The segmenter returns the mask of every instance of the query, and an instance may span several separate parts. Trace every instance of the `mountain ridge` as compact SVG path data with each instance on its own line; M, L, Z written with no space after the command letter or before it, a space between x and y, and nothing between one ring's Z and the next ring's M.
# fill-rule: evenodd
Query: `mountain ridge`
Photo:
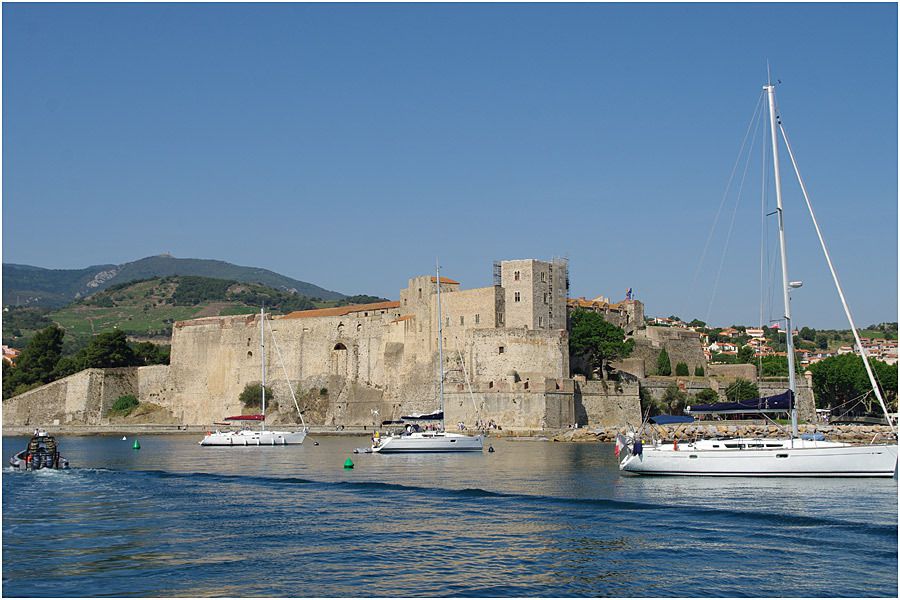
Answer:
M79 269L52 269L16 263L3 263L3 305L59 307L114 285L151 277L182 276L197 276L233 280L244 283L256 283L310 297L326 300L339 300L347 296L342 293L329 290L308 282L291 278L261 267L248 267L214 259L179 258L166 254L147 257L118 265L113 264L95 265Z

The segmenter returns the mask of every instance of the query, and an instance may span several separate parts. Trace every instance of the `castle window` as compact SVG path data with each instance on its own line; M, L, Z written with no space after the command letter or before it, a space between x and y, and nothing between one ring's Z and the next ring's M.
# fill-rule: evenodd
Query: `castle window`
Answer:
M368 312L364 312L364 316L366 317L370 316L368 314Z
M464 324L464 316L461 315L460 318L460 325L463 326Z
M247 357L250 358L252 358L253 354L252 351L248 351L247 353Z
M546 272L541 272L541 282L546 282Z
M475 314L474 318L475 322L475 324L479 324L480 322L480 314Z
M421 300L422 294L422 288L418 288L418 296Z
M539 327L543 327L543 317L541 316L539 316L538 323Z
M497 314L497 323L498 325L502 325L504 323L503 312L498 311Z
M503 354L505 351L505 347L501 345L498 349L498 354Z
M515 302L519 302L520 300L520 293L521 292L518 291L514 292L514 300Z
M520 279L520 271L514 271L514 279L515 281L519 281Z
M548 294L545 292L543 295L544 304L548 304Z

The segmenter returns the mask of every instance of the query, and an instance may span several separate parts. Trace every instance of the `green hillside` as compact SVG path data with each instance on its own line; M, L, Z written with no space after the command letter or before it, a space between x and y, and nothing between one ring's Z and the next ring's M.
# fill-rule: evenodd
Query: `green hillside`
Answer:
M168 344L173 322L200 317L255 313L262 305L275 314L335 305L335 301L314 301L305 296L256 284L193 276L175 276L149 279L116 285L60 309L53 310L30 307L11 308L3 313L3 343L22 349L35 332L55 322L66 331L65 343L67 350L73 350L84 346L93 334L115 329L124 330L130 337Z
M40 306L58 308L66 305L73 301L113 286L144 279L173 276L196 276L259 284L272 288L324 300L341 300L344 294L325 289L310 283L290 278L262 268L241 266L217 260L175 258L169 255L158 255L119 265L100 265L79 269L46 269L38 267L8 263L3 264L3 306Z

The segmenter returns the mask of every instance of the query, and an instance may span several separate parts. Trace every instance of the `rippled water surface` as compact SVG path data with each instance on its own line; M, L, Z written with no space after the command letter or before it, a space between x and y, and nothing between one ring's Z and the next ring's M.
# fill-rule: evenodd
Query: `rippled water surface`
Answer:
M3 596L651 596L839 596L846 597L897 596L897 481L837 479L649 478L619 476L610 445L490 440L497 452L454 455L351 455L367 438L311 437L301 446L266 448L200 448L195 436L140 436L142 450L132 450L132 437L63 437L59 443L74 468L67 472L3 473ZM26 438L3 438L4 461L26 445ZM341 468L347 456L357 464L351 471Z

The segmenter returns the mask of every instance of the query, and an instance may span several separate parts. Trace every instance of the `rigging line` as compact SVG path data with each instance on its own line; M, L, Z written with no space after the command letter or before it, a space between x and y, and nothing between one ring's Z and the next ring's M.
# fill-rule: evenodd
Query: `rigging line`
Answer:
M720 258L720 262L714 283L711 295L710 300L704 320L708 322L711 312L724 263L733 230L737 212L742 196L744 185L751 160L751 156L760 128L758 124L751 138L746 160L736 198L726 239ZM757 123L761 123L761 118Z
M476 419L480 419L479 412L474 396L468 376L464 358L459 348L459 342L457 338L454 338L456 349L463 371L466 384L476 415Z
M875 394L883 410L893 435L897 433L889 416L889 412L886 406L871 366L868 361L867 352L863 347L841 285L829 253L809 198L805 184L802 178L783 125L780 121L779 128L781 132L805 201L816 231L824 254L853 334L860 351L861 356Z
M754 123L758 121L763 99L763 94L761 92L752 116L749 122L737 156L731 172L727 181L725 189L719 206L711 227L700 258L695 269L690 290L691 296L695 290L700 270L703 264L718 223L720 217L725 204L736 172L745 148L748 136L749 136ZM689 304L692 304L689 299Z
M269 320L265 320L268 324L270 333L274 347L284 374L286 383L294 404L301 419L301 424L306 428L305 422L294 392L293 387L287 373L282 354L275 338L274 331Z

